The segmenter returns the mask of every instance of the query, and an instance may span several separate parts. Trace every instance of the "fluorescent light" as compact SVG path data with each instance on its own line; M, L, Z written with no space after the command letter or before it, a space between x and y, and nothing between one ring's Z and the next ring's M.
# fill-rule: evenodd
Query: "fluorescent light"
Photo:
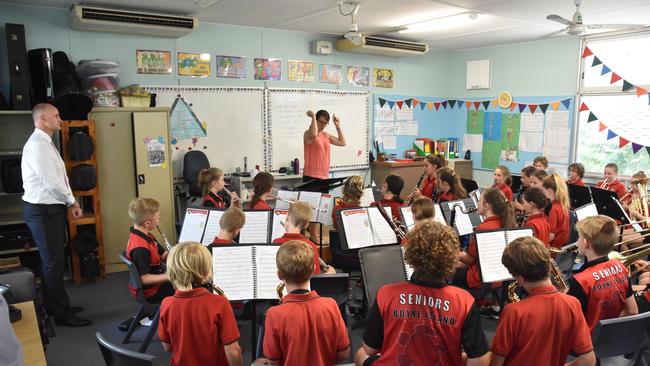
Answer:
M221 0L201 0L199 3L199 7L204 8L206 8L216 3Z
M473 12L465 12L462 13L415 23L407 25L407 29L399 31L399 33L412 33L433 32L443 30L447 30L455 28L460 28L467 25L472 22L485 17L484 15Z

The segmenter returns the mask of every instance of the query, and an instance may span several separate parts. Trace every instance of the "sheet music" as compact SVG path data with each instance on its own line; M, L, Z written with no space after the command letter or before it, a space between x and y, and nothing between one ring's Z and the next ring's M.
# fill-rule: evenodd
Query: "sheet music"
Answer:
M577 215L577 220L580 221L584 219L585 218L593 216L599 216L596 205L594 203L590 203L576 209L575 208L576 217Z
M266 243L268 239L269 223L269 216L268 211L244 211L246 218L246 222L240 233L240 237L239 241L241 244L260 243Z
M401 206L400 210L402 217L403 222L406 227L407 232L408 231L412 230L415 223L415 221L413 217L412 210L411 206Z
M276 239L282 237L286 232L284 227L284 223L286 220L288 214L288 210L278 210L274 210L271 242Z
M220 231L220 220L223 215L224 211L218 210L211 210L208 217L203 238L201 243L207 246L211 244L218 235Z
M404 267L406 274L407 280L411 280L410 279L414 271L414 268L405 261L405 249L407 249L403 246L401 246L402 262L403 260Z
M434 213L435 211L434 221L444 225L447 225L446 220L445 222L444 216L441 209L440 204L434 204Z
M312 216L310 221L315 222L317 221L317 215L321 199L321 192L316 192L300 191L299 200L308 203L312 208Z
M254 279L252 246L224 246L222 247L214 247L212 250L213 256L213 282L222 289L229 300L239 300L254 299Z
M494 231L496 232L476 233L476 239L478 251L478 258L483 281L487 283L511 279L512 277L506 268L501 262L501 258L506 245L505 231Z
M398 243L397 237L395 233L379 211L378 207L368 207L367 209L374 241L374 245L394 244ZM390 207L385 207L390 216Z
M369 188L365 188L359 202L361 207L369 207L374 201L374 195L372 187L367 187Z
M192 241L197 242L201 242L207 218L208 218L209 210L203 209L187 208L181 231L179 238L179 242Z
M297 191L278 190L277 195L277 197L286 200L293 202L297 201L298 200L299 192ZM288 210L290 206L289 202L282 201L280 200L276 200L275 209L286 210Z
M367 208L361 209L343 210L341 213L341 220L347 243L349 249L355 249L370 246L374 244L372 231L370 225Z
M320 201L318 216L316 221L321 223L324 225L333 226L332 216L333 206L334 206L332 194L322 194Z
M534 236L533 229L531 228L527 228L525 229L511 230L507 231L507 238L508 244L517 239L521 237L528 237L528 236L532 237Z
M257 299L277 299L276 287L281 283L277 275L276 255L280 245L266 245L264 246L255 246L256 253L255 257L257 273Z
M461 207L456 207L455 210L456 211L455 218L454 226L457 230L460 236L468 234L473 233L473 226L469 214L462 213L460 208L467 210L463 201L452 201L444 203L448 205L450 211L454 205L458 205Z
M618 206L621 212L622 212L629 223L633 223L634 221L630 218L627 212L622 206L619 200L614 198L612 199L615 201ZM631 224L631 226L635 231L636 232L640 232L644 230L638 223L634 223L635 224Z

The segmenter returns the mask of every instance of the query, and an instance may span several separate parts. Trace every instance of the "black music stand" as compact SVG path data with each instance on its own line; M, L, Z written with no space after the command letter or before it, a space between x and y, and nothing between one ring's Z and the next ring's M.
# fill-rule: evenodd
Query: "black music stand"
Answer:
M444 217L448 225L453 227L457 230L454 226L455 222L451 222L452 216L452 212L449 203L452 202L462 201L464 204L466 210L475 209L476 205L472 198L465 198L465 199L447 202L440 203L440 207ZM473 227L478 226L482 221L481 217L477 211L468 213ZM453 206L453 203L450 205Z
M588 186L579 186L571 184L567 184L568 192L570 200L570 204L571 208L576 208L581 207L589 203L593 202L591 192Z
M363 248L359 250L359 256L366 294L370 308L373 304L378 290L385 285L405 281L407 280L402 257L401 245L389 245L386 246Z
M465 188L466 192L470 192L475 190L479 188L479 187L476 181L469 179L461 178L461 183L464 188Z
M515 193L519 191L522 185L521 175L511 175L511 181L512 181L511 185L511 189L513 193Z
M619 221L624 224L630 223L625 212L619 203L616 193L614 192L594 187L590 188L593 200L596 205L599 214L604 215Z
M349 177L340 177L336 178L318 179L304 183L293 188L294 191L304 191L315 192L328 193L332 190L344 184L344 181Z

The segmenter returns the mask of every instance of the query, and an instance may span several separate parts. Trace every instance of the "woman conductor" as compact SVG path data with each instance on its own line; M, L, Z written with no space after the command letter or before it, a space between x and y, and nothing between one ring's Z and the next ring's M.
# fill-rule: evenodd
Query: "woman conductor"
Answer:
M304 158L305 162L303 174L303 182L307 182L319 179L326 179L329 177L330 157L330 145L341 146L345 146L346 142L340 126L339 118L333 114L333 120L338 136L334 136L324 131L330 120L330 116L328 112L324 110L320 110L315 113L311 110L307 112L307 116L311 118L311 123L309 128L304 133L303 139L304 145Z

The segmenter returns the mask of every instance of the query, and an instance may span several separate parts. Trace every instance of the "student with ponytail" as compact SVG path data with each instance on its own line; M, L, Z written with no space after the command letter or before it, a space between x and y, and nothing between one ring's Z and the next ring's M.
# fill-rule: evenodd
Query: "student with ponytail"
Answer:
M461 183L460 178L454 170L448 167L445 167L438 169L437 174L438 187L440 191L437 203L450 201L467 198L467 193Z
M533 229L534 236L542 242L547 247L551 246L549 237L550 231L550 227L545 215L544 211L548 201L544 190L535 187L531 187L525 191L522 197L522 205L527 218L526 222L522 227L529 227Z
M334 229L336 229L336 218L340 209L355 208L360 208L360 201L363 194L363 178L356 175L348 178L344 183L342 190L343 196L336 199L335 205L332 211L332 216Z
M494 173L494 183L492 188L497 188L503 192L506 198L509 202L513 202L513 194L511 188L512 181L509 169L505 165L500 165L495 168Z
M257 173L253 179L254 193L249 204L249 208L255 210L269 210L272 208L265 202L271 193L273 187L274 181L273 175L267 172L261 172Z
M207 207L222 208L226 208L233 206L241 208L241 202L238 196L235 192L226 193L224 190L225 187L224 174L222 170L218 168L210 168L208 169L202 169L199 173L198 180L198 184L203 193L202 206Z
M550 229L549 237L551 246L558 248L566 245L569 239L569 211L570 203L566 184L562 178L558 173L554 173L545 178L543 184L547 198L551 201L551 207L547 217L549 223Z
M373 206L377 206L379 203L383 206L391 206L391 213L393 217L398 218L400 217L399 207L404 206L404 202L400 196L402 190L404 186L404 182L403 178L397 175L392 174L387 176L384 182L381 187L382 199L381 201L372 203Z

